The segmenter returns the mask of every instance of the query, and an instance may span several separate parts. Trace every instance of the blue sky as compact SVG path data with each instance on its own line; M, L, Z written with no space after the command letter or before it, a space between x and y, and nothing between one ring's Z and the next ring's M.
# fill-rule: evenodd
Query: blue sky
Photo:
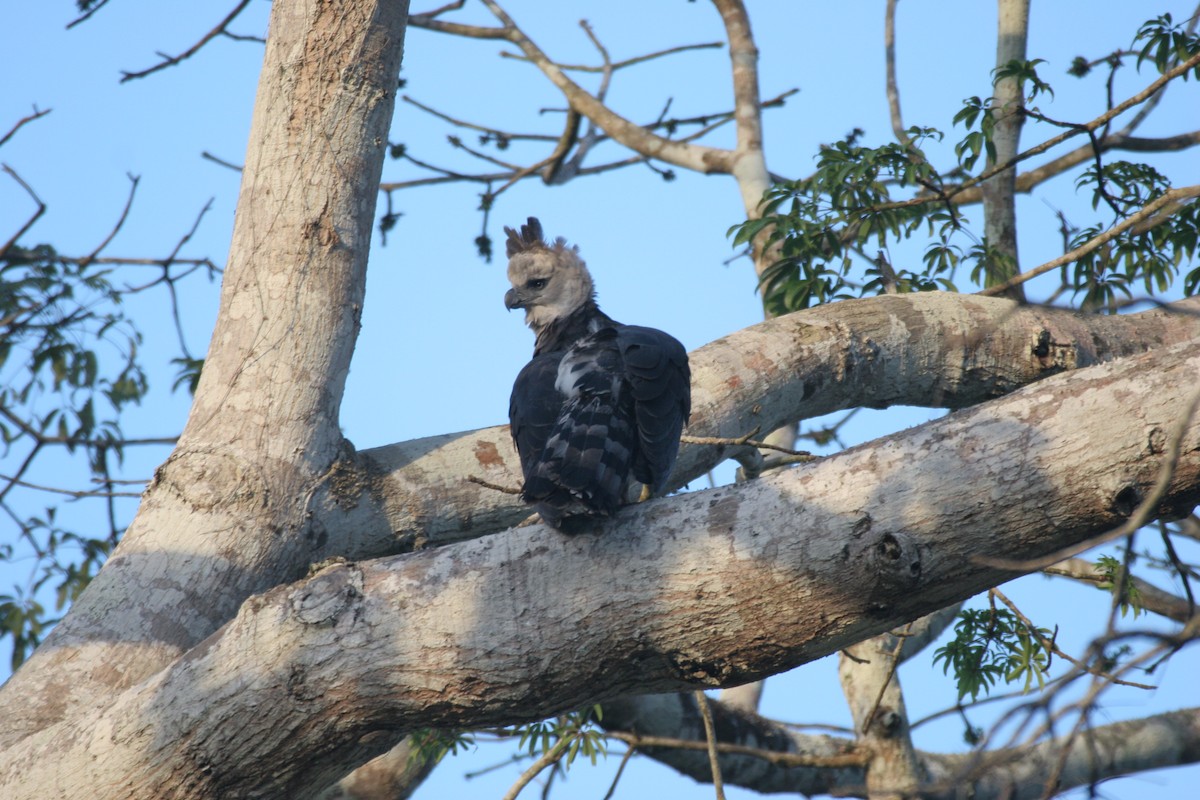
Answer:
M239 180L236 173L201 157L203 151L237 164L243 160L262 47L219 38L183 65L121 85L119 73L153 65L157 51L180 53L225 15L233 2L161 3L121 0L69 32L72 2L6 3L0 11L7 42L0 93L0 131L36 107L54 109L0 149L0 158L35 189L49 209L24 242L53 242L63 253L89 253L110 231L128 194L127 172L142 177L131 215L105 254L160 257L170 252L211 197L213 207L181 255L225 261ZM510 381L529 356L532 341L519 316L503 310L504 263L479 259L472 244L481 226L476 185L459 184L397 193L394 202L403 215L387 240L372 249L362 328L343 404L342 427L358 448L505 422ZM548 233L578 243L595 276L601 307L618 320L662 327L693 348L761 319L750 262L736 258L725 231L745 217L732 179L683 173L670 183L642 165L552 188L527 180L500 196L488 232L538 215ZM774 173L796 177L809 173L816 148L861 127L868 145L891 139L884 92L883 1L842 3L748 3L761 55L762 96L800 89L785 105L766 114L767 162ZM561 99L529 64L496 56L502 45L413 30L407 38L402 93L457 118L515 131L558 133ZM963 97L987 94L994 50L995 4L905 1L897 20L898 71L906 124L950 128ZM552 56L571 62L595 62L594 52L576 22L585 17L616 59L685 44L724 40L719 17L707 2L540 3L514 0L504 6ZM1103 76L1079 81L1064 74L1076 54L1094 58L1129 44L1140 22L1167 10L1184 19L1187 4L1062 1L1034 4L1028 55L1048 59L1041 72L1057 91L1041 108L1055 118L1086 121L1104 107ZM608 99L622 114L639 122L653 121L670 98L670 115L690 116L729 109L728 61L722 50L704 50L660 60L617 74ZM174 435L187 417L188 397L170 390L178 348L163 295L145 293L128 304L148 335L141 351L151 370L152 396L124 422L132 436ZM1034 576L1005 588L1040 624L1062 626L1061 640L1081 647L1102 623L1105 611L1095 592ZM764 712L788 721L847 724L831 658L769 681ZM1094 217L1067 177L1020 198L1020 256L1026 269L1061 253L1056 208L1082 226ZM1100 722L1196 703L1197 656L1187 650L1163 671L1158 692L1113 691ZM489 170L446 144L448 133L475 139L401 102L391 136L423 160L462 170ZM712 792L643 759L634 759L616 796L710 797ZM900 670L913 719L954 702L953 688L925 657ZM184 291L182 323L192 352L203 353L215 317L218 286L193 278ZM1107 797L1186 797L1200 769L1187 767L1106 785ZM1141 132L1147 136L1175 134L1195 128L1193 87L1174 87ZM861 414L844 438L852 444L931 418L938 412L903 410ZM443 765L418 796L433 798L461 787L461 773L506 758L504 747ZM555 797L602 797L618 758L596 770L580 764ZM0 216L5 238L33 211L28 196L0 175ZM49 458L29 479L48 484L86 480L86 471L73 462ZM466 783L470 796L498 797L520 769L511 765ZM950 721L919 730L919 746L956 750L962 728ZM147 448L127 455L124 475L146 479L168 451ZM1186 154L1159 161L1180 185L1200 181L1198 158ZM232 30L262 35L270 3L256 0ZM1123 99L1153 78L1128 66L1117 75L1115 97ZM64 504L61 515L84 530L96 525L99 506ZM29 580L28 561L0 567L0 592ZM543 145L514 145L503 157L532 162L544 155ZM388 161L384 181L423 177L415 167ZM892 251L893 264L919 259L921 245ZM461 19L491 23L483 7L470 2ZM596 149L594 164L622 155L610 145ZM1023 135L1027 145L1051 134L1033 125ZM729 147L734 132L726 127L709 142ZM57 499L30 497L29 514ZM127 521L135 507L129 500L120 507Z

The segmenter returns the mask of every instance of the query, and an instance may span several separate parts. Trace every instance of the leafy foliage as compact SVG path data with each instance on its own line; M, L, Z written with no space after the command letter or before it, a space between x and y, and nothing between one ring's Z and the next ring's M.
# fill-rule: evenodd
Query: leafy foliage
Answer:
M118 420L123 408L141 401L149 387L137 355L142 336L122 312L122 293L111 283L111 272L89 259L68 259L45 244L30 248L11 246L0 256L0 438L5 456L20 453L26 467L41 450L53 446L85 453L91 473L101 480L107 475L110 458L122 459L124 438ZM29 584L0 597L0 635L13 637L12 667L16 669L53 621L34 597L47 584L55 586L55 612L62 612L93 577L116 541L118 531L99 537L80 535L56 525L55 507L25 518L5 503L5 511L19 523L19 539L33 552L36 564ZM22 477L19 471L0 492L2 500Z
M933 127L909 127L904 142L868 147L860 144L861 129L820 150L811 176L777 183L765 193L759 215L729 229L735 246L753 243L776 256L759 280L767 310L776 315L838 300L882 293L957 289L954 283L957 267L970 264L970 281L988 287L1018 272L1013 254L1002 251L972 229L956 197L996 171L995 127L1001 114L1025 113L1038 122L1095 134L1082 123L1060 123L1031 110L996 108L994 98L967 98L951 122L965 131L952 146L954 161L946 170L933 166L945 134ZM1196 203L1180 203L1127 230L1061 268L1062 286L1085 308L1115 310L1119 299L1131 297L1139 284L1150 294L1165 292L1174 285L1185 263L1194 261L1199 238ZM1075 250L1146 207L1172 188L1170 179L1148 164L1121 160L1105 161L1099 153L1077 178L1077 189L1092 192L1093 209L1108 208L1113 216L1079 228L1067 247ZM1137 32L1138 64L1150 59L1161 73L1200 52L1200 39L1164 15L1145 23ZM1053 87L1038 74L1045 60L1012 61L994 71L992 80L1017 79L1027 103L1055 97ZM928 240L920 269L882 269L889 246L922 237ZM1183 291L1190 295L1200 291L1200 266L1183 275ZM1076 59L1069 72L1082 76L1092 69L1087 60ZM1108 58L1114 70L1120 62L1120 53Z
M1164 73L1176 63L1183 63L1200 52L1200 36L1189 32L1182 23L1176 24L1169 12L1142 24L1134 38L1134 45L1143 42L1136 61L1139 68L1145 60L1151 60L1159 73ZM1200 80L1200 65L1191 71ZM1184 80L1189 76L1185 73Z
M987 694L999 681L1009 684L1023 679L1025 692L1036 682L1039 689L1043 687L1052 656L1050 631L1043 628L1031 628L1010 610L990 608L963 610L955 627L955 638L934 653L934 663L942 662L944 675L953 671L956 680L959 703L967 696L974 702L981 693Z
M602 718L603 713L600 704L588 708L525 725L501 729L496 733L503 738L517 738L519 749L533 759L549 753L562 768L569 768L579 755L587 757L594 766L599 757L607 755L605 735L594 724ZM456 755L461 751L475 748L478 736L472 732L423 729L412 733L413 746L409 758L415 761L439 761L447 755Z

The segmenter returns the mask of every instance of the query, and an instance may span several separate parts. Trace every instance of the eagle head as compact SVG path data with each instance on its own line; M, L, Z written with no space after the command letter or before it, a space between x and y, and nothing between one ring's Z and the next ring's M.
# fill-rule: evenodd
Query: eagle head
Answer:
M526 324L536 331L570 315L594 297L594 286L589 273L575 246L568 246L563 238L557 238L552 244L545 241L540 222L531 216L519 231L506 227L507 240L506 251L509 258L507 273L512 287L504 296L507 309L524 308Z

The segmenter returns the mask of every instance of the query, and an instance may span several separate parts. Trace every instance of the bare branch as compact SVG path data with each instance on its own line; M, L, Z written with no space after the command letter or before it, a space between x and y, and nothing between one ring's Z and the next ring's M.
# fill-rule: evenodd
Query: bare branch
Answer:
M462 8L465 0L456 0L429 12L409 15L407 24L412 27L471 38L488 39L507 39L505 29L468 25L444 21L436 18L444 13Z
M240 173L244 169L240 166L222 159L206 151L202 151L201 157Z
M9 250L37 221L45 212L46 206L28 184L7 164L1 164L0 168L9 175L30 195L37 207L34 213L0 249L0 257L4 256Z
M15 135L18 130L26 124L50 113L53 109L38 110L35 105L33 113L18 120L8 132L2 137L0 137L0 147L5 144Z
M535 44L521 30L507 13L493 0L481 0L504 26L501 30L504 38L516 45L563 93L572 106L606 131L613 139L645 156L706 174L729 172L732 168L730 151L700 145L683 143L658 136L615 113L594 96L573 81Z
M0 480L4 480L18 486L45 492L65 495L76 499L94 497L126 497L137 498L142 496L142 492L115 492L104 490L72 490L37 484L22 480L15 477L0 475Z
M552 135L544 134L513 133L459 119L439 111L416 100L407 94L399 99L427 113L459 127L476 130L498 139L509 140L556 141L558 137Z
M67 24L66 29L70 29L75 26L87 20L109 2L109 0L99 0L83 14L71 22Z
M708 42L696 44L678 46L651 53L614 62L607 66L613 71L667 56L694 50L719 48L724 46L724 42ZM556 62L556 66L562 70L595 73L603 73L607 70L605 65L598 66L579 64L568 64ZM503 51L499 55L504 58L527 62L532 61L527 56Z
M249 5L250 0L240 0L236 7L215 27L206 34L190 48L177 56L171 56L161 53L157 53L163 60L159 63L149 68L135 72L122 72L121 83L131 80L144 77L166 68L173 66L193 56L210 41L218 36L226 33L227 26Z
M109 233L93 251L79 262L80 267L86 267L93 263L100 253L115 237L128 217L136 192L141 177L126 174L131 182L130 190L124 207L121 212L117 221Z

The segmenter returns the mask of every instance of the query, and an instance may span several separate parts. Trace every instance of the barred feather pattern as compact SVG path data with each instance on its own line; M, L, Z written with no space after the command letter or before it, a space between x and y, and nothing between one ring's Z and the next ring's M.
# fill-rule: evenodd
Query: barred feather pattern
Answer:
M534 506L547 523L564 530L568 518L611 515L625 502L632 482L640 482L656 495L664 489L677 455L680 435L690 413L690 374L686 351L676 339L657 329L619 324L600 311L594 301L591 279L577 251L560 238L547 245L539 221L532 217L518 232L508 229L509 278L514 288L505 295L508 308L525 308L527 321L537 335L534 356L517 377L510 401L511 430L525 477L522 499Z

